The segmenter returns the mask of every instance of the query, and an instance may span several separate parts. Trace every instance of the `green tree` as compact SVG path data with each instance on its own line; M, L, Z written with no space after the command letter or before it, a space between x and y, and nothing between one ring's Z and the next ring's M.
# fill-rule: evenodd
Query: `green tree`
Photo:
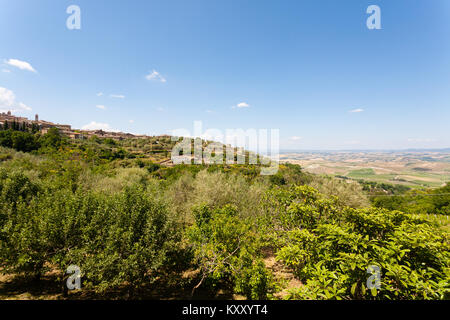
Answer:
M274 192L272 200L279 206L269 206L274 233L273 238L278 247L277 258L289 267L303 283L302 287L292 290L289 297L293 299L448 299L450 292L448 285L450 256L448 236L434 227L426 221L415 218L403 212L376 208L358 209L336 207L333 203L322 199L323 196L308 187L294 187L290 191ZM380 267L382 275L380 290L366 288L367 270L371 264Z
M54 128L50 128L46 134L42 135L39 141L42 146L45 147L49 148L58 149L62 144L62 137L58 128L52 127Z
M203 205L194 209L195 225L188 230L187 234L193 250L195 261L201 271L201 280L194 288L192 292L205 282L215 287L219 282L223 281L234 288L235 292L244 294L250 299L265 299L271 286L271 275L265 267L259 255L257 240L251 225L239 219L236 208L229 205L214 210Z

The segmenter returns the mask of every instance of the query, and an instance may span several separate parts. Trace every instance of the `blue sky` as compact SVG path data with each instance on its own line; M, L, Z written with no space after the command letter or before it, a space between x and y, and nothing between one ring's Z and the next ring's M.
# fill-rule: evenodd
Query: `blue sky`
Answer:
M201 120L204 128L280 129L281 149L382 149L450 147L450 1L446 0L351 0L265 1L249 0L112 1L0 0L0 110L17 109L16 113L32 118L37 112L41 119L70 124L75 128L98 126L132 133L161 134L180 128L193 129L193 121ZM69 30L66 26L66 7L74 4L81 8L81 30ZM368 30L366 8L373 3L381 8L381 30Z

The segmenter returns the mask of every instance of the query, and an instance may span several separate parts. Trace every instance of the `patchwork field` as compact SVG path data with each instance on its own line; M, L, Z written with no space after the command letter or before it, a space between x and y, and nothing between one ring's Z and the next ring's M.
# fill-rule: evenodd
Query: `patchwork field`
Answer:
M384 182L394 184L402 184L413 188L430 187L439 187L450 181L450 150L446 149L441 151L336 151L319 151L282 153L280 156L280 162L287 162L301 165L307 171L312 173L346 177L354 179L362 179L367 181Z

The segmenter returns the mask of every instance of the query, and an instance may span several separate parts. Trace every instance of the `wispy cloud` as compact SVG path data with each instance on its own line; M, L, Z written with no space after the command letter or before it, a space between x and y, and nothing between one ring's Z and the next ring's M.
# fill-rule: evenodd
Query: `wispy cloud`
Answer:
M103 96L103 92L98 92L96 95L100 97L101 96Z
M348 140L350 141L345 141L344 144L347 145L356 145L360 144L360 141L358 140Z
M23 103L16 100L15 94L11 90L1 87L0 88L0 111L5 112L9 111L13 112L22 111L31 111L32 109Z
M126 97L124 95L116 94L111 94L110 97L113 98L123 99Z
M164 112L167 110L165 108L161 107L157 107L156 110L160 112Z
M135 123L134 122L134 120L129 120L128 122L131 124Z
M11 71L7 69L2 69L2 72L6 73L10 73Z
M120 130L113 129L109 124L92 121L88 124L84 125L81 129L84 130L101 130L109 132L116 132Z
M435 142L436 140L437 139L423 138L410 138L406 140L409 142L417 143L430 142Z
M233 109L238 108L248 108L251 106L248 103L244 102L239 102L241 103L236 104L238 105L232 106Z
M166 79L158 72L156 70L152 70L152 72L151 72L147 75L144 77L148 80L157 81L164 83L166 82Z
M247 108L251 106L249 104L245 102L242 102L236 105L238 106L236 107L241 108Z
M351 113L357 113L364 112L364 109L360 108L355 109L348 111Z
M103 105L96 105L96 108L104 110L106 110L106 107Z
M8 65L19 68L19 69L24 70L30 71L36 73L37 71L32 67L30 63L16 59L11 59L3 61Z
M298 141L302 139L302 137L297 136L293 136L289 138L289 140L294 141Z

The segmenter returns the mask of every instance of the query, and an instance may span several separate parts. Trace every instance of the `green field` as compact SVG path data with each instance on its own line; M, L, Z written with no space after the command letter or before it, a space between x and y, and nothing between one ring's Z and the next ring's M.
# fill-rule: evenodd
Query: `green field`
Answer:
M359 180L372 181L382 183L398 184L417 189L424 188L438 188L450 181L450 167L448 151L423 151L409 152L405 151L389 152L362 151L360 152L304 152L283 154L280 158L284 161L301 165L306 171L317 174L344 177Z
M376 175L375 171L374 170L369 168L370 169L363 169L353 170L346 176L353 178L359 178L364 179Z

